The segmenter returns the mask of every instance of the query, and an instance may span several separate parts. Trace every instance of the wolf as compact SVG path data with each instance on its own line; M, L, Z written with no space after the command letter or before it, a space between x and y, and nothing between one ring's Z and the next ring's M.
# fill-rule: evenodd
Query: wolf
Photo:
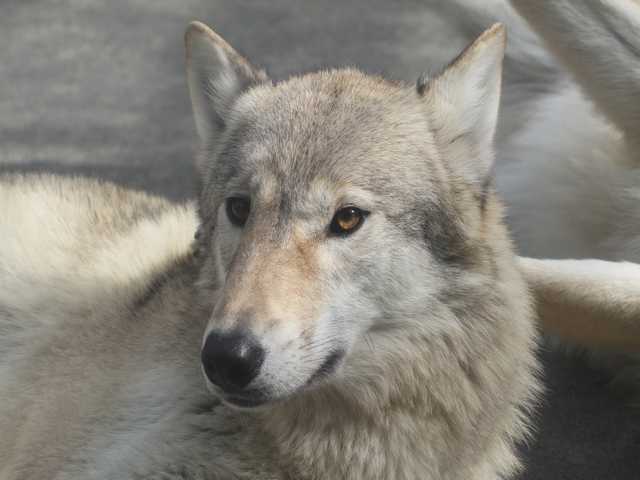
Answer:
M186 32L187 75L199 142L197 157L200 187L197 201L182 205L94 180L38 175L5 174L0 181L0 464L0 480L63 479L505 479L520 470L515 445L526 437L540 388L536 328L531 298L503 221L503 209L493 187L493 140L498 114L506 33L499 23L486 31L437 76L420 78L416 85L405 85L349 69L322 71L273 82L203 23L194 22Z

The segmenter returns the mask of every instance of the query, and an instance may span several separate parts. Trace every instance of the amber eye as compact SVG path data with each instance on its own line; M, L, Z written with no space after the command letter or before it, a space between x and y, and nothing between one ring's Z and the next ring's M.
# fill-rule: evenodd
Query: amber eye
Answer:
M236 226L241 227L246 223L250 213L250 201L244 198L238 197L231 197L226 199L226 213L231 223Z
M330 230L333 234L345 236L353 233L359 229L368 213L356 207L348 206L338 210L335 214L330 225Z

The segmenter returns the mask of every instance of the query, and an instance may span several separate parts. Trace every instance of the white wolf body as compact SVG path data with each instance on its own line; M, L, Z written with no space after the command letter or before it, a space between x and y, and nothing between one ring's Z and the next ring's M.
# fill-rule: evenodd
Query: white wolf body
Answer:
M504 479L519 470L514 444L527 434L527 417L539 390L535 352L536 336L529 295L501 220L501 208L489 185L505 33L497 26L483 35L439 77L408 88L350 70L312 74L274 85L203 24L193 24L187 35L190 87L201 145L199 161L203 187L197 205L176 206L159 199L86 180L4 175L0 181L0 480L161 478L166 479Z
M503 121L509 123L511 114L520 119L523 106L529 118L525 126L503 140L498 147L497 187L506 200L510 225L521 254L542 259L557 259L549 262L523 260L522 265L537 295L543 323L547 329L577 344L605 351L640 352L640 95L640 4L633 0L531 2L512 0L511 4L530 24L559 64L558 70L567 73L566 77L548 78L548 94L527 98L528 89L522 89L518 105L503 105ZM542 79L540 72L548 71L548 63L530 62L531 78ZM637 375L637 361L628 358L614 368L624 368L626 374Z
M607 353L612 351L617 355L597 357L609 363L621 352L640 352L640 159L638 147L640 140L640 34L640 4L635 0L564 0L541 2L522 0L460 0L436 6L466 35L477 31L479 22L501 21L508 25L511 39L507 50L505 94L503 98L497 144L496 187L507 203L508 221L520 254L537 259L523 258L520 264L535 295L541 321L545 329L574 344ZM618 358L610 366L620 373L637 377L636 361L627 356Z
M640 107L636 100L640 94L639 53L640 4L635 0L562 0L551 2L531 2L515 0L458 0L439 6L447 18L458 17L457 25L467 35L477 30L479 23L500 20L509 27L510 39L507 51L505 95L501 108L501 127L498 133L496 178L499 190L507 202L509 220L521 254L540 258L600 258L610 260L637 261L640 257L640 214L637 205L639 179ZM538 35L532 36L531 27Z
M596 258L632 261L640 261L640 211L637 207L640 194L640 155L637 148L640 137L640 107L636 101L640 96L640 40L636 26L640 26L640 6L632 1L616 2L553 2L543 8L533 6L534 2L513 2L543 35L552 51L557 51L560 62L575 77L560 82L553 93L529 105L529 124L499 148L499 186L509 202L510 216L522 253L541 258ZM509 114L508 105L503 113Z

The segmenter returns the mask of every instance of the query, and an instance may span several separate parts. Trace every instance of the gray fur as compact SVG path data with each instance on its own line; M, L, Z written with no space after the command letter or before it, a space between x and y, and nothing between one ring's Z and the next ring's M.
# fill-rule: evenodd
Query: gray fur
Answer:
M267 79L246 83L256 70L201 24L195 24L186 38L191 60L214 53L218 68L230 68L235 76L216 70L202 81L203 62L189 65L190 85L201 142L199 162L203 185L197 206L177 206L149 196L86 180L6 175L0 182L0 199L12 208L0 215L0 282L10 287L0 294L0 327L10 334L0 339L0 476L1 480L98 478L245 479L494 479L510 477L519 468L514 445L527 435L529 414L539 391L533 318L528 291L520 275L495 194L485 187L490 169L504 35L498 26L484 34L465 54L422 92L350 69L304 75L273 85ZM211 384L216 396L207 392L198 360L203 331L232 329L240 322L265 344L268 354L259 376L251 384L269 401L258 409L237 409ZM326 231L335 210L346 202L370 211L361 229L347 238L331 238ZM243 229L231 225L224 215L224 198L235 193L251 197L252 213ZM317 375L334 352L346 352L333 373Z

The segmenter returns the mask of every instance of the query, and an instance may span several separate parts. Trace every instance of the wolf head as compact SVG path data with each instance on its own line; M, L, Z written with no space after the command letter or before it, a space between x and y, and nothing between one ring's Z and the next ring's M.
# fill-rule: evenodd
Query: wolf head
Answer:
M186 34L188 80L199 140L198 164L202 182L199 205L201 219L200 250L203 254L200 286L205 294L215 295L216 300L203 341L202 362L209 385L229 404L250 408L338 381L342 376L359 375L356 365L366 363L367 355L402 355L388 340L390 332L413 324L415 335L426 336L457 328L446 299L462 273L491 268L488 233L499 220L487 205L494 201L491 191L492 145L498 108L505 34L500 24L488 30L435 79L420 78L416 86L401 85L348 69L308 74L275 84L205 25L192 22Z

